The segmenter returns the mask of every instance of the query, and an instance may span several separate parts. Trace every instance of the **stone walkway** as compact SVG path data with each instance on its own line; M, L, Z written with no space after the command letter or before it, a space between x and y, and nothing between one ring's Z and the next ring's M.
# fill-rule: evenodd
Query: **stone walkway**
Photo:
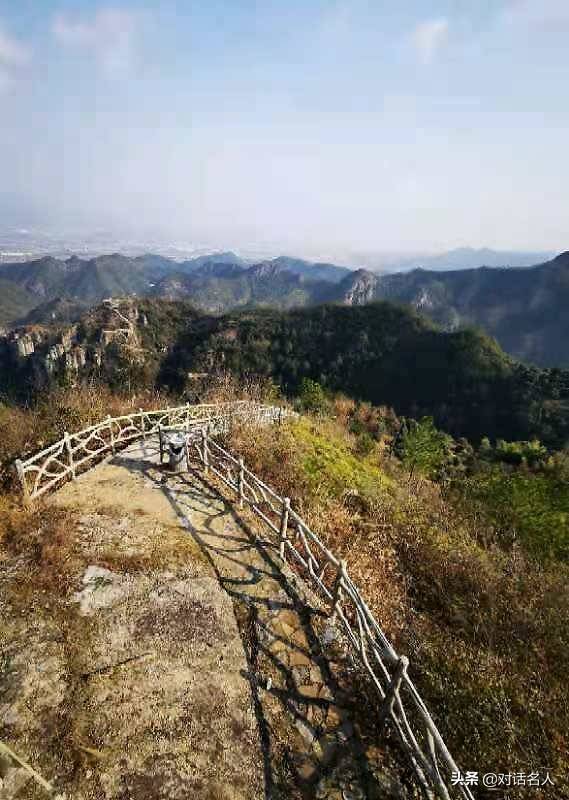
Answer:
M63 681L55 714L65 720L65 734L56 727L27 737L24 710L41 703L41 684L8 710L19 722L11 730L12 739L35 764L47 766L47 776L59 775L58 786L75 800L169 800L177 797L208 800L352 800L415 797L401 782L401 771L369 733L369 710L353 703L356 671L328 617L279 560L277 549L263 539L256 521L223 498L223 489L196 465L192 472L174 476L158 463L157 442L153 438L129 447L107 464L91 470L53 496L50 503L81 510L82 518L73 534L85 566L77 579L69 637L62 639L60 665L52 680ZM21 673L34 669L45 644L30 639L28 648L14 656L21 661ZM51 611L44 624L52 640L58 616ZM10 800L21 795L1 793L0 798ZM42 741L51 761L41 754ZM133 654L142 656L121 666ZM32 686L24 676L21 686Z
M0 737L69 800L259 800L265 793L262 747L248 679L248 666L230 595L223 591L209 561L182 525L163 490L140 469L131 467L126 455L112 463L99 465L49 498L44 518L59 514L62 521L53 537L49 527L29 535L42 537L48 562L27 561L25 553L0 567ZM21 767L0 759L0 800L46 800L47 795Z
M379 763L384 755L364 747L357 733L347 687L353 677L353 665L340 644L338 634L323 611L316 608L310 596L279 559L277 549L262 538L255 519L222 498L223 484L212 477L206 478L198 463L190 474L174 475L150 468L148 459L143 467L146 475L161 485L181 521L188 529L212 565L221 585L232 598L247 655L250 683L262 743L267 798L313 797L332 800L354 800L389 796L396 784L387 778Z

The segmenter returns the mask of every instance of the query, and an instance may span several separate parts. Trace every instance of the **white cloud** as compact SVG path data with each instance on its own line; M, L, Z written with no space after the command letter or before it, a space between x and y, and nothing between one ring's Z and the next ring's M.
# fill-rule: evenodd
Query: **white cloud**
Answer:
M12 88L22 71L31 59L31 52L27 46L9 35L0 26L0 93Z
M100 9L89 19L72 18L64 14L57 15L53 21L52 32L58 42L64 46L88 50L94 54L103 70L109 77L116 77L128 73L134 60L135 38L138 20L136 15L131 12L117 8Z
M419 57L424 64L430 64L434 59L438 51L448 41L449 23L446 18L439 18L420 23L413 32L411 37L412 43Z

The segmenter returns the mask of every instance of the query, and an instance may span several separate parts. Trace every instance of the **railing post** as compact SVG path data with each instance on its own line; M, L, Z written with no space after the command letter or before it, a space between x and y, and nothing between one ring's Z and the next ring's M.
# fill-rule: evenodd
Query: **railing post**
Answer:
M160 422L158 424L159 452L159 456L161 466L163 464L164 450L164 444L163 439L162 426Z
M285 551L287 535L288 523L290 508L290 499L286 496L283 500L283 504L280 525L280 543L279 552L281 559L285 560L286 556L286 551Z
M70 436L66 430L64 436L65 447L68 454L69 464L73 480L76 480L76 475L75 468L73 458L73 454Z
M406 656L401 656L398 662L390 684L387 689L386 694L379 712L379 723L384 724L388 717L392 712L394 703L400 688L403 677L406 672L410 662Z
M332 605L330 615L331 621L335 621L339 609L341 605L343 593L343 586L344 582L347 578L347 565L345 560L341 560L339 564L333 595Z
M208 424L202 428L202 442L204 471L207 476L209 469L209 461L208 438Z
M107 416L107 422L109 427L110 435L110 442L111 450L114 456L116 450L115 446L114 433L112 422L112 418L110 414L108 415Z
M146 428L143 409L139 407L139 411L141 418L141 425L143 437L143 441L146 441Z
M23 502L26 507L30 501L30 495L27 483L25 478L25 474L24 470L23 465L20 459L15 460L15 466L18 477L22 488Z
M239 458L239 463L238 485L239 507L243 509L244 501L244 470L245 470L243 458Z

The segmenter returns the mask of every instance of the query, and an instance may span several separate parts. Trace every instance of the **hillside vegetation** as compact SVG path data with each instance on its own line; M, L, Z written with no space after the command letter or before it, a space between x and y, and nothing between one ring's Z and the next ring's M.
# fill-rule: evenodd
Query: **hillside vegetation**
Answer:
M375 298L395 300L410 305L450 330L461 326L475 324L497 339L503 349L519 359L544 366L569 366L567 343L569 339L569 253L563 253L548 263L530 268L491 269L487 268L451 271L443 273L416 269L411 273L383 276L374 293Z
M398 413L416 418L431 414L438 426L455 435L478 440L484 436L526 440L536 436L551 446L562 446L569 438L569 372L526 367L505 355L494 341L472 329L446 334L412 311L385 302L359 307L326 306L283 313L266 310L214 318L197 317L183 330L162 365L159 381L178 391L184 388L187 371L204 369L210 372L228 370L237 375L253 374L272 377L288 392L295 393L306 376L333 390L345 392L356 398L394 407Z
M82 316L77 325L38 326L0 350L0 383L6 392L22 401L55 386L97 381L116 390L138 391L150 387L196 398L203 391L202 379L229 373L240 379L251 376L274 379L288 395L294 395L305 377L316 381L331 391L344 391L356 399L392 406L398 414L413 417L432 416L438 426L452 434L479 441L485 436L513 440L541 439L547 447L563 447L569 439L569 371L524 366L507 356L495 342L474 329L446 333L412 310L385 302L353 307L329 305L283 312L260 308L218 317L204 315L187 303L150 299L103 305ZM15 347L27 346L32 355L15 356Z
M24 315L35 305L35 298L24 288L10 281L0 278L0 326L5 323Z
M311 307L325 302L353 306L380 300L388 300L409 306L452 332L473 324L497 339L502 348L511 355L526 362L549 367L569 366L569 324L566 310L569 299L569 253L563 253L552 260L532 267L457 269L446 271L415 270L390 274L378 274L362 269L352 270L329 263L313 263L291 257L281 257L251 265L232 252L202 256L181 262L150 254L134 258L113 254L85 260L75 257L64 260L48 257L25 263L0 265L0 279L5 292L0 304L0 325L7 325L78 320L83 309L110 297L131 296L149 296L190 303L205 313L221 314L240 308L270 307L280 309Z
M464 769L493 772L530 771L547 764L555 783L548 796L561 800L569 790L566 773L569 713L565 684L569 668L569 471L567 451L553 453L537 441L482 441L477 448L436 428L430 419L413 420L399 416L391 409L327 394L319 384L306 378L299 382L297 408L306 414L296 422L267 430L234 429L227 444L281 494L290 496L294 505L337 554L347 559L351 574L399 651L410 655L413 676L455 756ZM146 393L114 395L100 386L92 388L59 389L28 410L6 404L0 412L0 454L4 492L1 497L0 552L32 559L41 569L42 591L53 592L66 572L62 518L40 518L18 508L11 464L15 458L107 415L135 408L166 405L170 400ZM201 398L226 399L243 389L222 375ZM258 384L255 396L275 399L276 388L269 382ZM152 338L152 319L148 319L146 345ZM26 545L26 531L36 531Z
M347 560L351 574L361 587L378 619L399 650L411 656L412 674L462 769L501 773L530 771L538 765L548 765L555 784L548 797L566 798L569 787L566 770L569 714L565 682L569 667L569 550L567 460L529 468L526 460L517 467L503 463L498 451L476 451L437 432L425 421L401 436L403 423L390 411L340 398L324 404L317 415L274 431L234 432L229 445L244 455L247 465L287 496L331 548ZM530 505L522 492L511 492L511 484L517 481L542 501ZM479 482L480 491L473 500L472 485ZM558 491L556 510L549 499ZM541 515L549 516L549 526L542 525Z

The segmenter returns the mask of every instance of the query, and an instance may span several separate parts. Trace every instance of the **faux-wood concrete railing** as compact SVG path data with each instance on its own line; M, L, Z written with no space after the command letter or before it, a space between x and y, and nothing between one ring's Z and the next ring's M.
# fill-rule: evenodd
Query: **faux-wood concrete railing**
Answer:
M211 435L216 429L209 425L202 428L201 437L193 438L193 445L206 474L211 471L235 493L240 507L247 505L263 522L272 543L282 559L304 582L308 583L328 610L330 617L341 625L357 662L364 670L380 700L379 723L390 720L412 764L426 797L448 800L452 797L474 800L470 787L460 782L461 773L417 689L408 674L409 660L404 656L398 655L349 576L346 563L335 556L291 506L289 498L283 498L246 467L243 460L220 446Z
M130 442L157 432L159 428L187 428L202 425L208 421L217 422L235 417L265 419L271 421L282 418L288 411L279 407L243 401L224 403L192 405L186 405L157 410L140 410L134 413L117 417L109 416L101 422L74 433L65 433L61 439L25 460L16 460L15 465L22 488L25 503L33 500L53 489L59 488L66 480L75 479L79 473L92 467L107 455L111 455Z
M280 496L245 466L244 461L218 444L212 436L227 429L232 420L276 422L291 414L286 409L243 401L231 403L188 405L109 418L79 432L65 435L62 439L24 461L15 462L26 501L33 500L89 468L128 443L168 428L199 429L189 442L195 449L205 472L212 472L234 491L240 507L248 505L264 523L282 560L311 587L328 609L331 618L341 625L355 657L369 679L373 690L380 700L379 722L391 721L411 762L426 797L448 800L452 797L474 800L471 789L463 783L453 784L452 778L461 774L422 698L408 674L409 660L404 656L398 655L349 576L346 564L332 553L291 506L289 499Z

